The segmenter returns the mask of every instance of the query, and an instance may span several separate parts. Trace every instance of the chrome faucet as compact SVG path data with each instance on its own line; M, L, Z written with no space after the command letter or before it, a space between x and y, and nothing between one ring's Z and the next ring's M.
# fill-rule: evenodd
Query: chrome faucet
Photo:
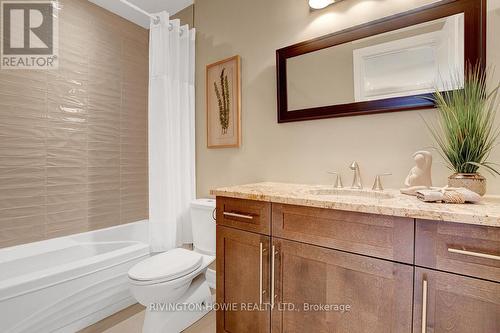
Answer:
M384 189L382 185L381 178L382 176L386 176L393 175L390 173L382 173L384 174L380 174L376 175L375 180L373 185L372 190L377 191L383 191Z
M361 179L359 166L357 162L355 161L350 165L350 169L353 170L354 174L353 180L351 188L356 189L361 189L363 188Z
M342 181L340 173L336 172L329 172L327 173L332 174L336 176L336 178L334 184L334 188L340 189L344 188L343 187Z

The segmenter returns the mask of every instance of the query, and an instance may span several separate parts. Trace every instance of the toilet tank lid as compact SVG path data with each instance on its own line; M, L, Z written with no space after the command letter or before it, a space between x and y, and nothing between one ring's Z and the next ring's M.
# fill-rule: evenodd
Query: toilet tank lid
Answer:
M215 199L207 198L202 198L194 200L191 203L191 207L196 208L206 209L213 210L215 207L215 203L216 203Z

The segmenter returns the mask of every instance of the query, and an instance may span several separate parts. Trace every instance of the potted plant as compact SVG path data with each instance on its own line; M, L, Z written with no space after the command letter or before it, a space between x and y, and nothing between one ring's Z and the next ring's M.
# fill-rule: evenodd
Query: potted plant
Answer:
M500 175L498 167L499 165L489 160L490 155L496 144L499 134L499 127L495 125L495 117L498 106L498 92L500 87L498 82L491 92L487 92L487 82L488 76L485 70L479 65L466 67L463 79L459 76L454 77L449 81L450 88L445 91L436 90L433 99L438 109L438 119L435 125L426 124L437 144L437 149L446 162L448 167L454 172L448 179L448 186L453 187L465 187L483 196L486 192L486 180L477 170L481 168L494 175ZM456 89L453 87L463 87L463 88Z

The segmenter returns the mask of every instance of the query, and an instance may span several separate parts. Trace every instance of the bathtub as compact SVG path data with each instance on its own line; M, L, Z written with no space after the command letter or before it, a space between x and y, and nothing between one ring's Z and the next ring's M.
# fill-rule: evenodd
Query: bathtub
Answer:
M0 332L74 332L86 327L136 302L128 289L127 272L134 264L149 256L149 247L147 243L148 233L146 220L94 231L6 248L0 250Z

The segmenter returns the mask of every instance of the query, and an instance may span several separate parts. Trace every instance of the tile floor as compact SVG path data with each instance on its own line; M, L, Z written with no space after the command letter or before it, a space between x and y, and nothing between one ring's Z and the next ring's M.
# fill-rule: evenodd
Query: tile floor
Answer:
M79 332L80 333L142 333L142 326L145 314L143 306L136 304L117 313ZM184 333L216 333L216 319L215 312L213 311L206 315L201 319L184 331Z
M142 311L106 330L102 333L141 333L142 325L144 318L145 311ZM215 313L216 312L212 311L205 316L194 324L184 331L184 333L216 333L216 328Z

